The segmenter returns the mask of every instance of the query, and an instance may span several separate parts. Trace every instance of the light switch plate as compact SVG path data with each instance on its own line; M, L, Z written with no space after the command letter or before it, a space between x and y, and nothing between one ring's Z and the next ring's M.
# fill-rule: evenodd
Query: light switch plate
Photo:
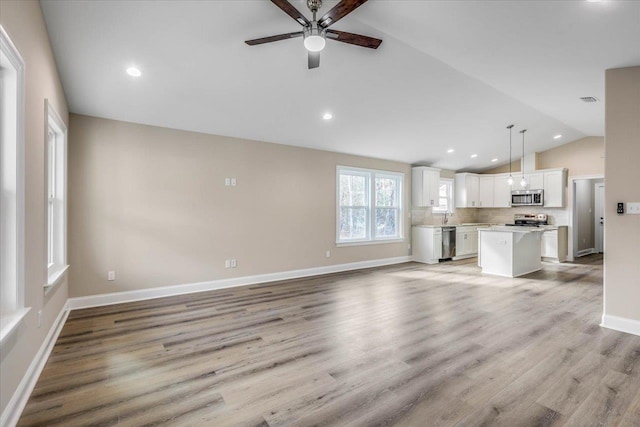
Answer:
M627 214L635 214L640 215L640 202L628 202L626 205Z

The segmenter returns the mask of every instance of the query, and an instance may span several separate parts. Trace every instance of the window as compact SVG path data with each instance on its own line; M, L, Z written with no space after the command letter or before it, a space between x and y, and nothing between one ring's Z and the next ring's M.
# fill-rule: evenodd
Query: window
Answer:
M0 344L13 332L30 309L24 307L24 155L23 151L24 119L24 62L1 25L0 27L0 99L0 268Z
M432 213L453 213L455 209L454 202L454 183L453 179L441 178L439 185L439 206L432 209Z
M344 167L338 166L338 174L337 193L338 197L337 228L337 243L348 243L399 240L403 238L402 209L402 189L404 174L398 173Z
M46 105L48 122L47 133L47 262L48 278L46 286L52 286L56 284L68 268L66 261L66 147L67 143L66 138L67 131L63 122L47 100Z

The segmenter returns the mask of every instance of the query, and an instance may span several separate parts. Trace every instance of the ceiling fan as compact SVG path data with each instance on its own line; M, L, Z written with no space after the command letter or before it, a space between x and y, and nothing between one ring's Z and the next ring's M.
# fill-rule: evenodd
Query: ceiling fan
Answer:
M329 29L329 27L367 1L368 0L342 0L317 21L316 14L322 6L322 0L306 0L307 6L314 16L311 22L302 14L287 0L271 0L274 4L299 23L303 27L303 31L283 34L245 41L245 43L251 46L299 37L304 37L304 45L308 52L308 69L318 68L320 61L320 52L325 46L327 38L342 42L364 47L375 49L381 44L382 40L362 35Z

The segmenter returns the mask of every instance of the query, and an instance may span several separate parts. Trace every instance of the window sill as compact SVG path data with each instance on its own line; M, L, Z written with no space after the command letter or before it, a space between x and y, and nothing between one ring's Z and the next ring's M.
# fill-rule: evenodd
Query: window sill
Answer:
M15 332L22 322L32 307L28 307L19 310L16 312L2 317L0 321L1 324L0 329L0 349L13 332Z
M394 238L396 239L373 240L362 241L346 242L336 242L336 246L339 247L355 246L368 245L384 244L393 243L398 243L406 241L404 238Z
M47 284L44 285L45 294L52 290L56 285L60 283L65 276L69 268L69 264L64 266L60 266L53 269L49 272L48 277Z

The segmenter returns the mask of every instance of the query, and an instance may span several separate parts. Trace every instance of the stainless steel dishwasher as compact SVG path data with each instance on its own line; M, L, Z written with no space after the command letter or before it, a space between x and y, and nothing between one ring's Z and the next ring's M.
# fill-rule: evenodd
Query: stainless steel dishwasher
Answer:
M451 260L455 256L456 248L456 226L448 226L446 227L442 227L442 260Z

